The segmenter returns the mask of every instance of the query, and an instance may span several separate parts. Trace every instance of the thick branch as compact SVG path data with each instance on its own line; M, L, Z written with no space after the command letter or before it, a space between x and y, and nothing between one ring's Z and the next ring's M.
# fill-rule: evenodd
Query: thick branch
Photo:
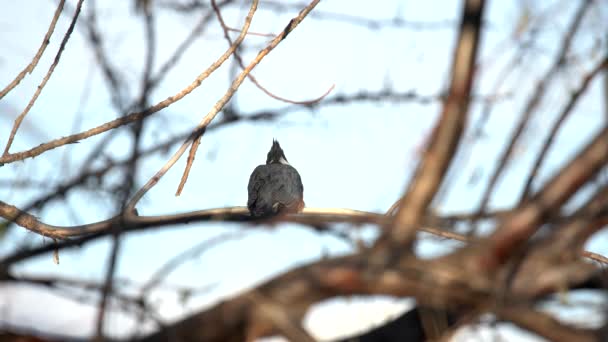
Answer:
M449 91L440 120L435 128L429 145L410 185L395 217L393 228L390 233L392 240L398 243L405 243L410 244L416 232L416 227L432 200L440 185L457 148L466 120L471 89L474 77L474 67L479 43L480 31L484 2L483 0L470 0L465 3L457 46L454 55L452 70L452 78Z
M608 159L608 125L576 156L533 197L519 210L503 219L501 225L489 238L488 252L480 256L480 262L489 268L493 268L504 263L514 252L516 247L525 241L537 231L546 218L557 212L560 208L581 186L587 182L598 172Z
M257 287L253 291L276 303L282 304L286 314L295 319L303 317L311 305L325 299L338 296L382 294L401 297L408 296L415 296L425 305L448 308L467 306L473 307L481 305L487 308L499 295L499 289L494 288L497 284L484 278L483 274L464 271L457 261L452 263L416 260L404 256L399 269L384 270L370 276L366 271L368 254L364 253L318 261L289 271ZM255 337L265 336L277 333L272 323L258 313L258 308L249 301L250 291L193 315L141 340L146 342L165 341L169 336L182 341L242 341L249 333L249 329L255 329ZM547 317L521 311L527 318L517 322L523 325L528 324L530 329L544 336L553 336L541 327L536 330L534 316L544 321ZM529 300L506 295L502 297L513 307L523 308ZM556 331L568 332L569 327L563 326L552 320ZM594 333L587 330L579 330L585 337ZM506 316L511 312L498 312Z
M506 306L496 311L499 318L510 321L523 328L555 342L568 342L572 341L583 342L594 342L599 341L599 336L597 332L592 330L579 328L563 324L548 314L536 310L531 307L516 307Z

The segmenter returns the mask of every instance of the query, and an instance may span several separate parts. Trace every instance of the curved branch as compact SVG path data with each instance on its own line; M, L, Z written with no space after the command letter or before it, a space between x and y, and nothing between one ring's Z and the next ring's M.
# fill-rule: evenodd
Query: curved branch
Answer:
M243 206L209 209L188 212L169 215L145 216L139 216L132 213L127 213L105 220L93 223L75 226L57 226L42 222L32 215L0 200L0 217L40 235L59 240L74 238L108 232L117 225L123 225L124 231L134 231L154 227L160 227L173 224L199 222L245 222L257 224L275 224L285 222L289 222L312 226L322 231L321 225L335 223L368 224L387 225L391 218L382 214L343 208L304 208L300 214L291 214L263 220L251 217L247 208ZM418 228L422 231L442 237L463 241L468 239L459 234L428 226ZM429 218L429 224L435 223L437 219Z

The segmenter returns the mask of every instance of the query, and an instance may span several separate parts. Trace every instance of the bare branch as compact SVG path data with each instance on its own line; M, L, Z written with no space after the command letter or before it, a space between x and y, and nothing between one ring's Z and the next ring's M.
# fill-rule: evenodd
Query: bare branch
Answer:
M170 259L157 269L147 282L141 287L140 296L143 298L145 294L157 286L174 270L188 259L200 256L202 254L206 251L223 243L243 237L243 233L237 232L239 233L230 233L217 236L199 243L194 246L183 251Z
M266 297L258 291L254 290L248 293L247 297L252 301L255 306L255 311L260 313L262 316L267 318L273 325L273 327L279 331L291 341L313 342L315 340L301 325L297 319L292 319L286 309L289 303L278 303ZM246 340L253 341L265 335L267 327L256 325L258 319L253 322L248 328Z
M129 205L132 209L141 198L175 163L181 156L185 152L185 148L193 142L201 138L196 132L203 131L232 97L247 76L261 61L267 55L282 41L286 38L289 33L296 28L299 24L314 7L318 4L319 0L313 0L310 4L301 10L299 14L290 21L281 33L274 39L263 49L258 54L253 60L239 75L233 82L223 97L218 100L211 110L196 127L195 131L190 140L186 141L182 146L157 174L143 187L136 193ZM182 177L183 180L187 179L190 168L186 168ZM246 29L243 29L242 35L246 35ZM195 148L193 143L192 148Z
M265 88L267 87L262 86L258 80L254 77L252 73L249 73L247 76L250 80L254 84L267 95L277 100L293 104L306 105L311 105L320 101L324 98L334 89L335 85L330 86L330 88L323 94L315 99L303 101L296 101L292 100L276 95ZM211 3L214 10L222 28L224 32L224 36L228 43L232 45L232 40L228 32L232 30L225 24L221 12L215 0L212 0ZM237 49L234 54L234 56L241 69L245 69L246 67L244 62Z
M0 91L0 100L21 82L21 80L25 77L27 73L31 73L35 69L46 48L50 42L50 39L54 31L57 22L64 7L65 0L60 0L58 4L55 12L46 34L43 39L42 43L33 59L16 77L10 84Z
M454 55L449 93L444 105L441 117L434 130L429 145L409 187L394 218L393 227L389 233L392 239L401 244L405 243L410 246L416 232L416 226L428 207L440 185L454 155L460 139L466 120L468 110L469 98L474 77L474 68L478 45L484 4L484 0L470 0L465 2L457 45Z
M25 109L21 113L15 120L13 127L11 131L2 156L5 157L9 155L9 151L17 131L21 123L36 101L46 84L50 78L59 62L64 49L72 33L81 10L82 4L84 0L79 0L73 17L69 27L64 36L54 60L42 81L36 90ZM57 14L61 12L60 10Z
M541 99L545 92L545 88L556 75L559 69L564 65L566 53L569 51L575 34L581 23L587 9L592 2L591 0L584 0L581 4L577 11L573 20L559 48L559 54L552 65L535 88L535 91L528 101L523 111L519 116L519 120L517 124L514 132L507 147L500 156L499 161L493 173L482 197L478 211L481 213L486 210L489 200L500 177L511 157L516 144L526 127L532 115L535 111Z
M525 186L520 199L520 203L523 203L529 195L534 180L545 159L546 155L562 125L565 120L569 115L576 104L580 96L584 94L592 80L599 74L608 67L608 59L604 59L586 75L578 89L572 93L568 102L551 128L542 146L541 150L537 156L526 182Z
M526 240L540 227L543 219L552 215L578 190L580 186L586 183L598 172L608 159L608 125L576 156L536 194L520 209L502 220L501 225L489 239L488 252L480 256L480 263L491 269L504 263L514 252L514 247Z
M45 143L26 151L10 154L0 157L0 164L5 163L11 163L15 161L37 156L47 151L67 144L74 143L92 136L100 134L113 129L145 118L169 106L189 94L195 89L228 58L232 54L235 47L231 47L226 52L204 71L188 86L176 94L142 111L129 114L83 132L61 138ZM240 40L244 39L244 34L241 35Z
M561 342L579 341L584 342L593 342L598 341L599 336L597 332L589 329L583 329L565 325L548 314L535 310L531 307L511 306L505 306L495 311L498 317L514 323L519 326L535 333L552 341Z

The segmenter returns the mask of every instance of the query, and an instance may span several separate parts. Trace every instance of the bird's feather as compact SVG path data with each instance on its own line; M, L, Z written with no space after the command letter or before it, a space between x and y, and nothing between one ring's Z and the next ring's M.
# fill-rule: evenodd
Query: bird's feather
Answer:
M301 210L304 204L303 199L303 187L301 179L296 169L289 165L281 164L269 164L256 167L250 177L248 188L248 208L253 216L266 216L275 214L279 211L296 212Z

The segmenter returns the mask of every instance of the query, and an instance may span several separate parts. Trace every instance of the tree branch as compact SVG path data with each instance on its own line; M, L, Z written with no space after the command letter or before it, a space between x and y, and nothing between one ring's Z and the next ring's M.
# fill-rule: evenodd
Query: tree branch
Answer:
M389 233L392 240L400 244L406 243L410 249L416 230L416 226L431 202L441 183L454 155L466 122L469 100L474 77L474 68L479 41L484 4L484 0L467 0L464 5L458 41L454 54L449 93L444 105L440 120L434 130L429 145L395 216L393 227Z

